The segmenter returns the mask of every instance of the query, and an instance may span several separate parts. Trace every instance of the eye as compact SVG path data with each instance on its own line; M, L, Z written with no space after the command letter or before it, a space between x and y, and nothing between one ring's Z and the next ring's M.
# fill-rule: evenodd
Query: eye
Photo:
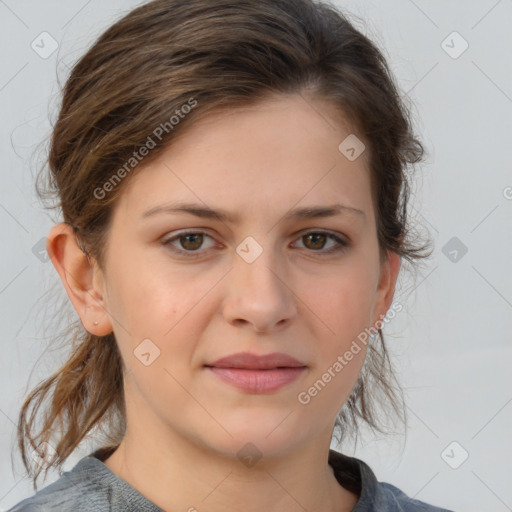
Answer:
M212 248L215 244L214 239L202 231L186 231L177 234L169 238L162 241L162 244L175 252L189 256L200 256L200 248L207 249ZM205 239L210 239L212 242L209 247L202 247L204 243ZM189 254L191 253L198 253L196 254Z
M333 233L325 231L311 231L302 235L300 239L306 249L324 254L328 254L345 250L349 244L340 237ZM325 249L327 242L331 242L331 246Z
M175 253L190 258L198 257L214 247L215 243L214 239L203 231L192 231L188 230L180 232L162 241L163 245ZM303 245L300 249L307 249L311 252L315 252L321 255L326 255L342 251L348 249L349 243L336 234L331 232L319 230L320 231L311 231L304 234L299 238ZM208 238L211 242L205 248L204 243Z

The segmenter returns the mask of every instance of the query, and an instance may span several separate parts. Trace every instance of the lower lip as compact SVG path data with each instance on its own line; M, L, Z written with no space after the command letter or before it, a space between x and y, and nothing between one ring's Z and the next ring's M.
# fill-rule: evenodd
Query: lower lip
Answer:
M302 367L278 368L266 370L255 370L228 368L208 367L212 372L225 382L245 391L253 393L262 393L275 391L287 385L299 377L307 367Z

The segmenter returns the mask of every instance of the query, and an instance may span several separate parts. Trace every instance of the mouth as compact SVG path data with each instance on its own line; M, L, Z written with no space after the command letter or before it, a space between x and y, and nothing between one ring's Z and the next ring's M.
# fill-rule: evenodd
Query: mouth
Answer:
M307 369L307 365L288 355L280 353L276 353L260 356L248 353L237 353L203 366L224 382L249 393L268 393L280 389L294 381Z

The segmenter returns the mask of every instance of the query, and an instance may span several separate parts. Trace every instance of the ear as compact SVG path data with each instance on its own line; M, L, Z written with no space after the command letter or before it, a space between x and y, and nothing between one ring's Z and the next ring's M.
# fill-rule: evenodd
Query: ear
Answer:
M90 333L97 336L104 336L113 331L106 308L104 297L104 281L102 272L94 259L85 255L78 245L73 228L69 225L62 222L52 227L47 238L47 252L62 281L68 295L83 324L84 328Z
M392 251L387 251L385 260L382 262L376 299L374 310L374 317L372 323L373 326L378 320L382 320L391 306L393 300L397 278L398 276L401 264L401 256Z

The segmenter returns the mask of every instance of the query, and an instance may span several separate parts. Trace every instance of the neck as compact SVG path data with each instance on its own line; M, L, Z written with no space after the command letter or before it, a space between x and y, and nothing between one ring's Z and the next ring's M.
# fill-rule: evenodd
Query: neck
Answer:
M328 462L330 435L315 440L300 450L271 459L266 457L256 462L248 460L246 466L238 459L203 448L174 432L165 431L165 437L145 434L152 430L131 428L128 423L125 437L116 451L104 462L108 468L156 505L166 511L177 510L219 512L227 510L242 509L248 512L266 510L274 512L333 512L350 511L358 498L338 483Z

